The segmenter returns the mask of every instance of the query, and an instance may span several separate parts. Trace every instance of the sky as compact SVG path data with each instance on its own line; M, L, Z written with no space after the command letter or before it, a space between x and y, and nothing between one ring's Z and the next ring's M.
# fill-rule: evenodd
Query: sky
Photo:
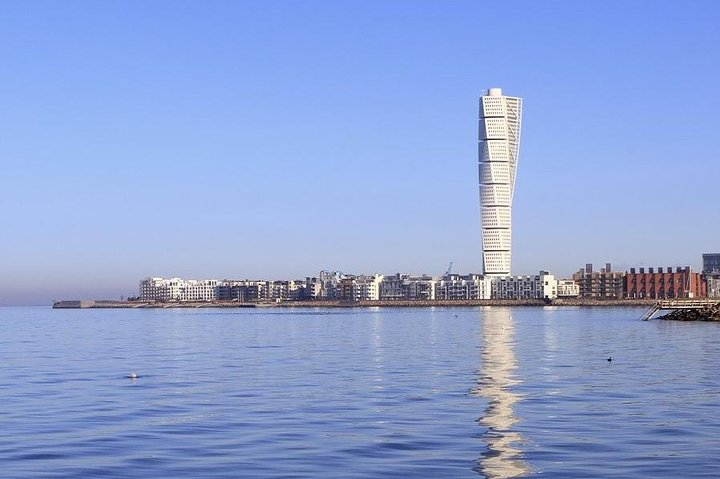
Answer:
M513 210L513 274L533 274L542 268L564 278L588 262L624 270L637 266L701 265L701 254L720 251L718 132L720 128L720 2L709 1L314 1L39 1L0 1L0 305L47 304L56 299L113 299L137 294L139 280L146 277L294 279L317 275L322 269L356 273L444 273L452 260L455 273L482 272L477 169L478 96L492 86L524 99L521 147Z

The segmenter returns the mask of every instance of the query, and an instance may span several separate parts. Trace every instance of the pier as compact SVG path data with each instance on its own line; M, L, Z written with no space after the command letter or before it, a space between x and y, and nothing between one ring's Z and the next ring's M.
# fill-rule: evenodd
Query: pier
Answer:
M663 300L659 301L646 312L641 319L644 321L650 320L658 311L665 310L684 310L710 308L720 303L720 299L673 299L671 300Z

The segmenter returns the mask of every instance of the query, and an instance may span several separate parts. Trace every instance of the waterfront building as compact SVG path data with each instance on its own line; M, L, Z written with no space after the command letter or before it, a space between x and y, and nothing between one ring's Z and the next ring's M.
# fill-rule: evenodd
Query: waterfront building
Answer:
M223 301L251 302L264 301L272 300L273 291L272 282L263 280L246 280L224 280L219 282L217 299Z
M384 276L380 284L380 300L431 300L435 298L435 282L432 277L426 276L414 277L407 274L396 273L398 274L388 276Z
M703 263L703 274L715 276L720 277L720 253L711 253L702 255Z
M179 284L182 280L179 278L166 279L158 277L142 279L139 284L139 296L141 300L148 301L169 301L179 296Z
M319 279L315 277L305 277L305 283L303 293L302 292L303 299L312 300L316 300L321 298L322 285Z
M244 287L246 295L245 301L249 302L266 301L270 298L270 286L268 281L262 280L243 280L242 283Z
M354 289L355 277L351 275L343 275L340 280L336 288L335 298L345 301L353 301L354 295Z
M409 275L398 273L394 275L385 276L380 284L380 291L379 296L381 300L386 300L390 301L395 300L406 300L404 284Z
M217 280L210 279L208 280L187 280L184 287L184 291L181 291L181 300L186 301L212 301L217 299L217 293L219 281Z
M432 277L424 275L420 276L411 276L406 279L404 286L404 290L407 300L435 300L435 282Z
M720 276L716 277L710 277L706 278L707 288L707 294L708 298L719 299L720 297Z
M212 301L218 299L218 294L219 280L184 280L180 278L173 278L167 279L155 277L153 278L146 278L140 281L140 299L150 301Z
M522 112L522 98L503 96L501 88L492 88L480 98L479 121L479 188L481 211L483 270L484 276L509 276L511 272L511 210L518 163Z
M269 282L264 280L245 280L248 296L247 301L264 301L268 300L270 295L270 291Z
M275 302L279 302L284 301L288 299L289 287L289 281L277 280L272 281L268 281L268 292L269 300Z
M703 298L707 296L707 286L700 273L692 273L690 267L677 267L674 273L671 267L666 268L660 267L656 270L649 267L647 273L643 267L636 272L636 268L631 268L624 278L624 294L626 298L670 299L675 298Z
M494 299L553 299L557 298L557 282L553 276L546 271L540 271L538 275L530 276L516 276L494 277L491 280L491 297Z
M383 275L376 274L374 275L342 275L338 286L338 290L334 295L339 299L346 301L368 301L379 300L380 294L380 285L383 279Z
M249 301L249 296L247 285L242 281L223 281L218 287L218 300L225 301L231 301L244 302Z
M491 291L490 278L477 274L460 275L456 274L449 274L440 279L435 282L435 299L442 300L460 300L491 299Z
M383 279L383 275L377 274L372 275L366 275L356 276L353 283L352 296L352 301L374 301L380 299L380 285Z
M606 263L605 267L601 268L600 272L594 272L592 263L587 263L584 269L580 269L577 273L573 274L573 280L578 284L580 297L588 298L609 299L619 299L623 297L624 279L624 273L620 272L613 272L610 263Z
M342 299L342 294L341 281L343 277L342 273L338 271L330 271L322 270L319 275L320 290L318 299L327 300L331 300Z
M574 280L570 279L562 279L557 281L557 296L560 298L569 298L578 297L580 294L580 289L578 284Z
M715 299L720 298L720 253L702 254L703 262L703 274L706 281L707 293L707 297Z

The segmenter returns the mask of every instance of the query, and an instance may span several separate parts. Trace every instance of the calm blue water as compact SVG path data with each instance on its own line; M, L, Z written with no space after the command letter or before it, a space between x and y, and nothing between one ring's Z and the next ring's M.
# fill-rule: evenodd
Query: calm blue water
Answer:
M9 478L162 477L557 477L720 477L720 324L638 321L643 309L513 308L298 310L52 310L43 308L0 308L0 476ZM125 377L131 370L142 376L134 381Z

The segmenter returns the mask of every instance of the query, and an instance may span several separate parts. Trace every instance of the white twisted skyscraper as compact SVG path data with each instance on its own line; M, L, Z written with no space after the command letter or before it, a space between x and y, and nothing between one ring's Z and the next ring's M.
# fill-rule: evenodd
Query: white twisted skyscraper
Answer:
M518 160L521 124L522 98L503 96L501 88L492 88L480 98L479 147L479 184L482 226L483 268L485 276L506 276L511 274L511 210Z

